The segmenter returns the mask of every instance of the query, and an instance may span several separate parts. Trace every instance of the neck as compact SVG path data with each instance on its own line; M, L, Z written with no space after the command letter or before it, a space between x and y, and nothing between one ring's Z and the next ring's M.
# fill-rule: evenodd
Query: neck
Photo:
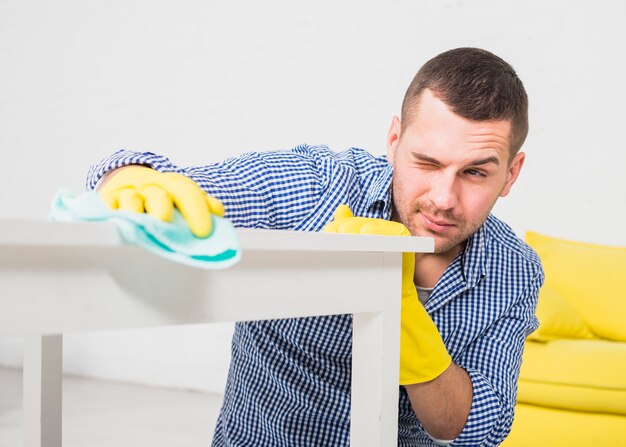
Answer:
M465 244L462 244L457 247L444 253L417 253L415 260L415 270L414 281L416 285L427 288L433 288L439 280L447 268L462 250Z

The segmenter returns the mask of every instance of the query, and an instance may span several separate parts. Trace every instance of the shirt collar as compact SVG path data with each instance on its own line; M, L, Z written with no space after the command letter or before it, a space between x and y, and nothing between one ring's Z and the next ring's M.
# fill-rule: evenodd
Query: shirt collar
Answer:
M485 223L467 241L463 250L452 262L445 271L437 283L433 292L430 298L426 303L425 307L428 312L432 312L444 305L455 297L464 292L473 289L486 274L488 270L488 264L487 249L489 238L489 233L485 228Z
M467 240L464 250L461 255L461 268L464 279L466 283L466 289L472 289L486 273L488 270L487 261L488 263L487 251L487 247L489 240L489 233L486 229L487 221Z
M393 169L391 164L386 164L377 176L371 183L366 194L366 199L367 209L370 210L379 204L382 204L382 210L383 218L390 219L391 217L391 188Z

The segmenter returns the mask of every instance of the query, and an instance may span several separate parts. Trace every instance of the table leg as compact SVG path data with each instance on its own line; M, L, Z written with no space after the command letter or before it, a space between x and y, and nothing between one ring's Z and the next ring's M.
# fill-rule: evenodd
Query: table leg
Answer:
M383 328L382 313L363 313L353 315L352 381L351 386L351 409L350 446L378 446L381 438L381 428L382 366L382 334Z
M48 336L29 336L25 338L23 370L24 441L24 447L61 447L62 443L62 335L50 335Z
M353 345L350 444L354 446L378 446L382 447L395 446L397 442L398 395L399 391L398 379L399 375L399 335L393 344L392 334L399 334L399 319L396 324L389 323L385 326L392 326L392 330L385 330L386 341L383 335L383 313L368 313L366 314L355 314L353 320Z
M355 446L368 446L387 447L397 445L399 382L401 282L401 256L398 252L385 255L385 266L384 291L389 297L383 312L353 314L353 340L350 445Z

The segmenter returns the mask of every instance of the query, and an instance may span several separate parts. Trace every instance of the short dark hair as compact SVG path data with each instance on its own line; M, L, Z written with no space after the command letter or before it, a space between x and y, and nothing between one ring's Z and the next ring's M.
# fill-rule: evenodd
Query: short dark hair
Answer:
M528 98L522 82L511 65L499 57L486 50L474 48L457 48L440 54L431 59L422 66L408 88L403 101L401 115L403 129L408 125L415 112L415 107L423 90L429 89L456 114L472 121L507 120L511 121L511 157L518 152L526 138L528 131Z

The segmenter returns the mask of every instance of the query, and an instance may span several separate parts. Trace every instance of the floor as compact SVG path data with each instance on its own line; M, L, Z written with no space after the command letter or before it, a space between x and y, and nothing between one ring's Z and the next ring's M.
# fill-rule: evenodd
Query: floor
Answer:
M108 447L112 446L123 447L146 445L153 447L169 446L186 447L209 446L221 402L221 396L195 392L183 391L65 376L63 383L63 447ZM21 371L0 368L0 446L22 446L22 378Z

